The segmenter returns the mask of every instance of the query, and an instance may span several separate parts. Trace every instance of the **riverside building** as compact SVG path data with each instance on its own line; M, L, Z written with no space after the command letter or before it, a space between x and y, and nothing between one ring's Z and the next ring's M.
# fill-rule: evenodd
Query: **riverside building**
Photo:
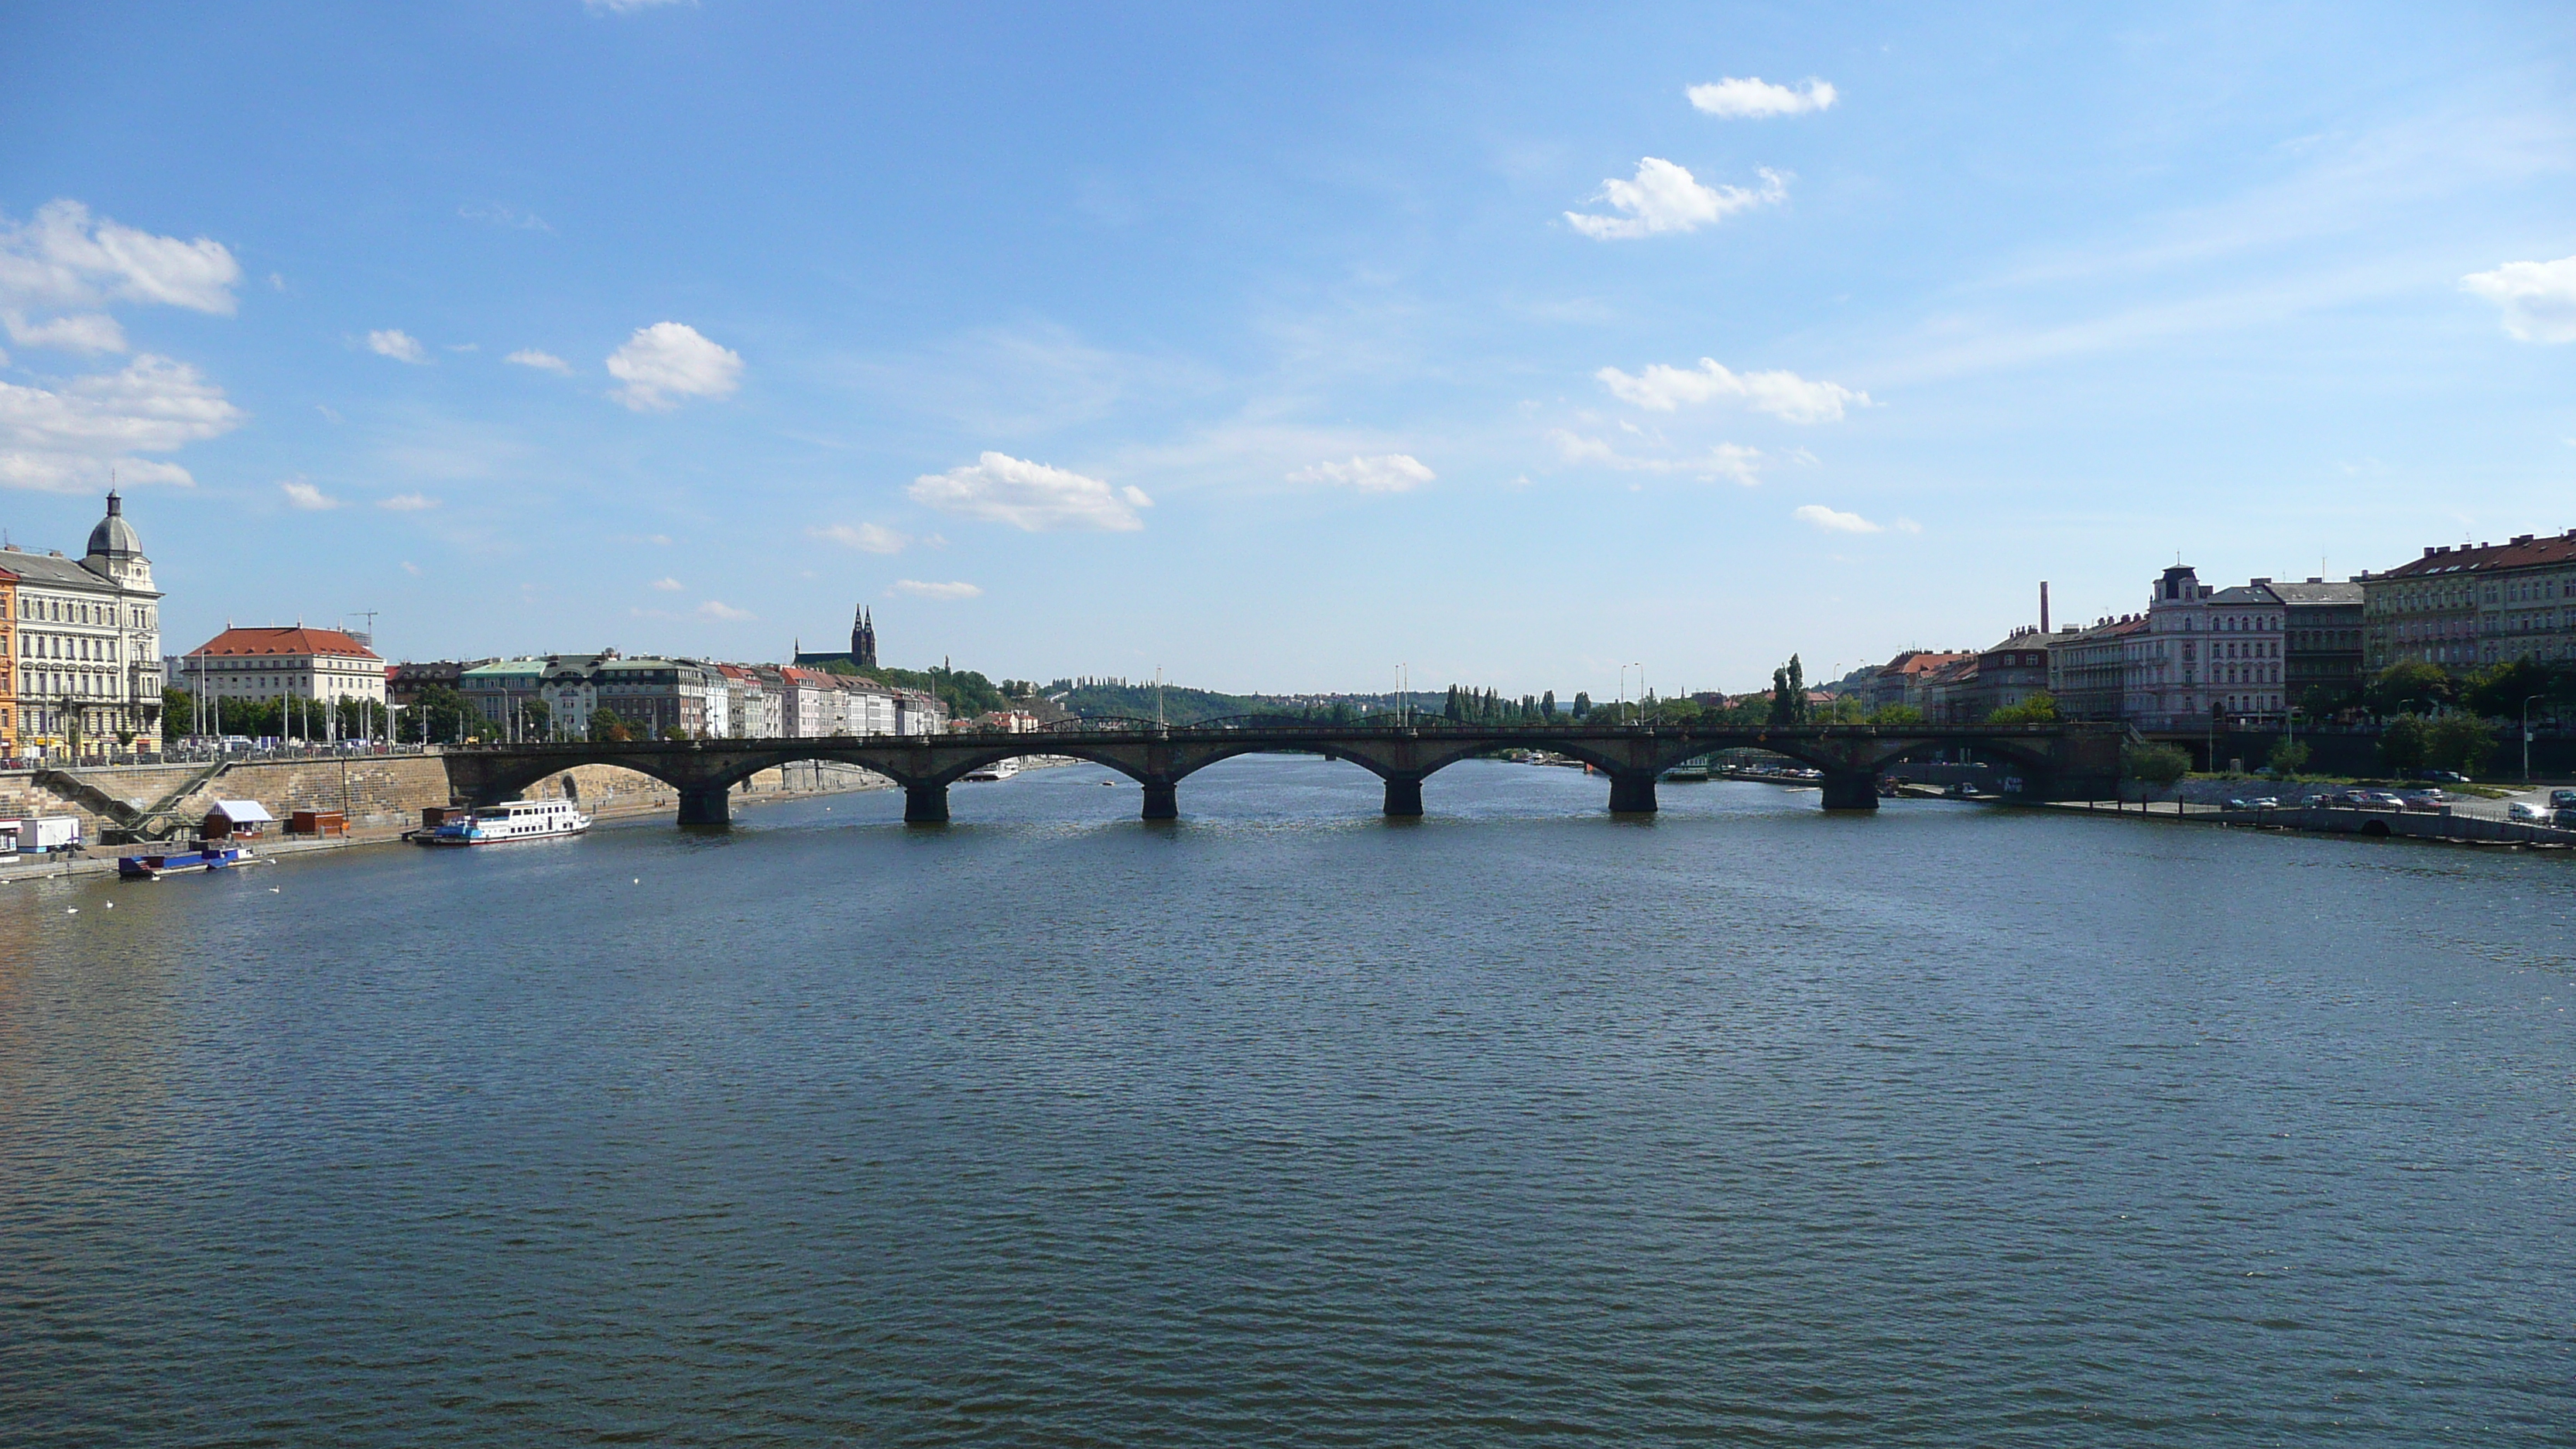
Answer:
M162 703L158 608L162 595L153 588L151 566L114 490L80 560L10 546L0 553L0 567L12 575L9 633L14 661L14 752L40 756L92 754L112 745L146 751L159 749Z
M381 707L386 703L385 663L356 638L340 630L298 626L231 627L180 659L181 687L217 709L224 700L294 700L332 706L349 700ZM195 727L206 733L216 726L213 713Z
M2124 718L2142 728L2187 729L2207 725L2213 717L2273 714L2282 710L2286 608L2264 580L2221 590L2199 583L2191 566L2167 567L2153 586L2144 629L2130 636L2124 649Z
M2395 569L2361 575L2364 669L2374 673L2404 659L2432 663L2457 672L2476 666L2529 658L2548 663L2576 659L2576 529L2560 535L2517 535L2504 545L2427 547L2423 556Z

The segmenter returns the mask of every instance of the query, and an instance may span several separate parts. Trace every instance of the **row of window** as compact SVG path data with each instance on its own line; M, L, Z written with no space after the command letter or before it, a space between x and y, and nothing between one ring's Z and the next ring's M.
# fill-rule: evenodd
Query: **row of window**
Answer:
M116 606L81 601L21 597L20 606L23 610L22 618L40 621L102 625L116 625ZM151 621L152 609L137 605L129 610L130 617L123 627L146 629L153 627ZM9 617L11 594L0 591L0 620Z
M57 636L21 632L20 656L27 658L54 658L90 661L114 662L120 657L116 639L78 636Z

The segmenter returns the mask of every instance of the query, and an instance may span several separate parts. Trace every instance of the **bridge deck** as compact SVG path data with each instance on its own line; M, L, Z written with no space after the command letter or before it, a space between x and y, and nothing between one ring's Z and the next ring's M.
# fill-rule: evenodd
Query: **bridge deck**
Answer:
M1163 728L1136 721L1082 721L1034 732L739 740L583 742L457 747L445 751L452 788L463 803L484 804L511 797L547 776L583 763L620 766L660 779L680 791L682 824L722 824L731 788L758 771L800 760L832 760L879 772L907 790L907 819L927 824L947 820L946 787L967 773L1002 759L1031 755L1072 756L1117 770L1143 785L1145 818L1174 818L1179 781L1212 763L1246 753L1297 752L1350 761L1383 778L1387 814L1419 815L1423 780L1459 760L1517 750L1549 752L1582 762L1609 779L1609 807L1616 812L1652 812L1658 775L1685 760L1729 750L1760 749L1821 771L1825 809L1875 809L1883 767L1926 750L1967 750L1986 754L2005 767L2006 795L2034 799L2100 796L2116 781L2123 730L2117 725L1906 726L1812 725L1768 728L1573 724L1478 726L1425 720L1408 727L1261 720L1212 722Z

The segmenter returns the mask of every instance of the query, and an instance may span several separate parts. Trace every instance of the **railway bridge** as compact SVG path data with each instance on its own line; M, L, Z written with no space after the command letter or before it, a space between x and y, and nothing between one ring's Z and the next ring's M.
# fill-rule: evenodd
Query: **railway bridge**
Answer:
M452 747L444 753L452 791L459 804L484 805L510 799L547 776L582 764L613 765L646 774L679 791L681 825L726 825L732 788L761 770L804 760L836 761L882 774L905 790L908 823L948 821L947 787L969 773L1007 759L1038 755L1076 757L1124 774L1143 786L1143 819L1177 819L1180 781L1213 763L1248 753L1302 753L1351 762L1382 778L1387 816L1419 816L1424 779L1457 761L1509 751L1544 751L1587 764L1607 777L1611 812L1652 813L1658 775L1683 761L1725 750L1754 749L1781 755L1822 772L1822 806L1829 810L1874 810L1881 773L1910 756L1966 748L2004 766L2008 799L2108 798L2116 793L2123 728L2113 724L1716 727L1588 724L1474 725L1419 718L1408 723L1333 723L1246 717L1167 727L1141 720L1084 718L1030 732L812 738L553 743Z

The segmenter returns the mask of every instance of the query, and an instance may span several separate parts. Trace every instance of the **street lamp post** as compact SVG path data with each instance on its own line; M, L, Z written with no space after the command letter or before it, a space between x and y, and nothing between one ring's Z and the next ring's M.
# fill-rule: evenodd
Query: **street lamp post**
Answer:
M2530 714L2531 703L2544 696L2535 695L2526 697L2522 704L2522 725L2521 734L2522 756L2522 780L2527 788L2531 781L2530 759L2530 745L2532 737Z

